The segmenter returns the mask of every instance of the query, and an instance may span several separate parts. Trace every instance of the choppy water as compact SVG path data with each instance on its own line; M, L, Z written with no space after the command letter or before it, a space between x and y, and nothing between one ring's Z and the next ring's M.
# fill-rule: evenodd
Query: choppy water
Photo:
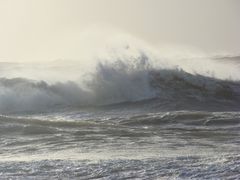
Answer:
M2 178L39 179L59 179L57 178L86 179L94 178L111 179L138 178L143 179L166 178L189 179L187 178L204 179L232 179L239 178L240 170L240 148L239 144L240 116L240 112L213 112L191 111L152 112L150 113L126 110L127 109L114 109L102 110L91 109L80 112L76 111L71 112L51 113L38 115L16 116L1 116L0 127L1 137L0 154L1 158L0 173Z

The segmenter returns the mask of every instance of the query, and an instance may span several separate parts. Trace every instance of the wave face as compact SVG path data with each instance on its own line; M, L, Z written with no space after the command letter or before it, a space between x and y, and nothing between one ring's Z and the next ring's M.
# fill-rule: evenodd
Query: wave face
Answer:
M10 77L3 73L1 74L0 83L0 113L39 111L70 107L95 106L106 105L127 102L139 102L151 99L158 102L158 107L162 107L166 108L179 103L182 107L187 106L191 107L198 106L206 107L206 104L216 106L216 105L225 107L229 106L238 108L240 100L240 83L237 76L232 76L238 74L238 69L234 68L235 74L226 75L227 78L218 77L220 66L232 67L232 66L221 64L221 62L215 62L217 70L212 72L208 69L203 73L202 67L198 72L196 68L190 71L186 66L172 65L170 60L164 64L164 61L155 57L148 53L138 49L135 54L126 54L130 47L126 47L123 54L114 57L110 56L112 60L101 59L97 61L97 64L87 76L82 75L81 80L69 79L57 79L56 77L54 82L47 79L31 79L30 74L24 75L16 73L17 69L13 64L5 64L1 66L2 72L7 72L3 70L15 71L16 77ZM40 70L34 73L45 73ZM54 71L57 71L54 65ZM64 74L62 71L58 74Z

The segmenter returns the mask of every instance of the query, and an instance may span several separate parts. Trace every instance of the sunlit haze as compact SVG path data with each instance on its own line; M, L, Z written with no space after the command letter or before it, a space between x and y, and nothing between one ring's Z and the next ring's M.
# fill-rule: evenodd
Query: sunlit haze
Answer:
M33 0L0 0L0 61L8 62L12 61L23 62L50 61L58 59L76 59L80 61L84 61L84 51L91 47L87 46L89 39L84 37L88 29L101 35L102 31L111 31L129 34L154 46L159 48L180 47L186 47L198 50L205 53L212 54L238 54L240 51L240 24L239 20L240 14L240 0L127 0ZM100 46L101 42L98 37L90 37L91 41L96 41ZM95 33L88 35L91 36Z

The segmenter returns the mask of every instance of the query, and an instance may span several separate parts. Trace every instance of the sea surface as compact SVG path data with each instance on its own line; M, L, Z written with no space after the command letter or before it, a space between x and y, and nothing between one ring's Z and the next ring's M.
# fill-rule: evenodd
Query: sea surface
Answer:
M0 179L114 179L240 179L240 82L235 75L228 78L219 78L217 74L211 75L190 72L180 68L153 68L148 61L148 57L140 53L138 57L134 57L134 64L128 64L120 60L110 64L100 63L84 86L76 81L68 81L62 78L58 82L55 77L63 77L66 66L32 65L8 63L1 63L0 98ZM237 57L230 61L231 57L214 60L214 63L227 62L225 71L232 70L227 68L230 63L239 72L239 61ZM71 74L76 74L78 70L73 66L67 66ZM52 72L52 78L45 79L49 74L39 72Z

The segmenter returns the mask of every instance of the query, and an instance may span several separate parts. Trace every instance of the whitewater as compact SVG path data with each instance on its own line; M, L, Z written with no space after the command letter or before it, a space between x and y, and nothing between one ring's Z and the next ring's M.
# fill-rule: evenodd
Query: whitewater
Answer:
M84 63L72 60L58 60L46 63L0 63L0 179L240 179L240 143L239 139L240 121L240 56L196 56L168 57L163 55L159 51L135 40L130 42L113 43L103 48Z

